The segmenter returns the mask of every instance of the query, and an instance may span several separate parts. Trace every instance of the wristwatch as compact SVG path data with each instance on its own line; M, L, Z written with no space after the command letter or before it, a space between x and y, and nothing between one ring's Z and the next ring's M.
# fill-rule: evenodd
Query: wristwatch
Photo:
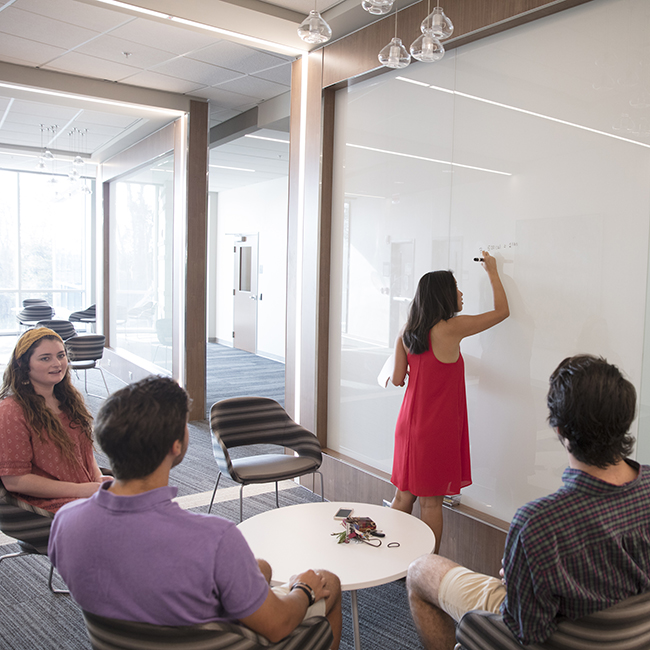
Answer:
M316 601L315 594L314 590L307 584L303 582L297 582L292 585L290 592L297 588L304 592L307 596L309 600L309 606L313 605Z

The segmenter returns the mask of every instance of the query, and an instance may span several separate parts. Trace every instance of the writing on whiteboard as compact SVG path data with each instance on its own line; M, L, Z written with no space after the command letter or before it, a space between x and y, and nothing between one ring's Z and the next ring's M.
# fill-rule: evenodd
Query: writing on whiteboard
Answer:
M480 246L478 247L480 251L484 250L490 252L495 251L515 248L518 246L518 242L509 242L501 244L491 244L484 247Z

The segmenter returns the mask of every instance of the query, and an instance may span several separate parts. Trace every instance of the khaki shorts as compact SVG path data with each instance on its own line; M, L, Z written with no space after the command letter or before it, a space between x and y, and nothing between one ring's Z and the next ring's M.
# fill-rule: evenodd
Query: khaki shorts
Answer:
M303 620L316 616L326 616L326 606L325 599L321 598L308 608ZM282 585L271 587L272 591L279 596L283 596L290 593L290 587L288 583Z
M438 597L440 607L457 622L468 611L477 609L500 614L500 608L506 596L506 589L500 579L475 572L459 565L447 572L443 577L439 586Z

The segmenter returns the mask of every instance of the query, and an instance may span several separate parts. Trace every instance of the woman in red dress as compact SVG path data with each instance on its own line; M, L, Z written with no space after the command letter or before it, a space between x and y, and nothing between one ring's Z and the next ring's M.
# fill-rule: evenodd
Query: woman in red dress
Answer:
M450 270L429 272L420 279L407 321L395 344L395 358L391 381L395 386L404 386L407 374L409 379L396 427L392 482L397 488L391 507L411 514L416 498L420 498L421 519L433 530L436 540L435 553L439 550L443 526L442 505L444 495L459 494L461 488L471 484L468 426L463 359L459 349L462 338L484 331L502 321L509 316L508 301L497 270L496 261L488 252L483 252L483 265L491 282L495 309L478 315L456 315L462 308L462 295Z

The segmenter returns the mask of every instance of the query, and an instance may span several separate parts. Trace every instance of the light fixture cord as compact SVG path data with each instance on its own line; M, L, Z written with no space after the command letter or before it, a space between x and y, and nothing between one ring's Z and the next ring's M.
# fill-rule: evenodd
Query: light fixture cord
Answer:
M398 11L397 6L396 4L395 17L395 38L397 38L397 17Z

